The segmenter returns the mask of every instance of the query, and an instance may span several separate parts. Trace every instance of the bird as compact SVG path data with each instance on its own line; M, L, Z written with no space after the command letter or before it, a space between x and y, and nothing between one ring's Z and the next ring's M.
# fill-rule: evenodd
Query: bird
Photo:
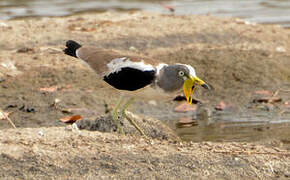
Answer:
M67 40L65 46L66 46L63 52L68 55L78 59L96 73L104 81L113 88L118 89L119 91L127 93L141 93L147 91L153 92L154 97L172 96L172 94L183 90L183 93L188 103L192 104L192 97L197 86L201 86L206 89L210 90L212 88L197 76L195 70L191 65L178 63L169 65L148 57L127 55L110 49L105 49L81 44L73 40ZM134 97L130 97L128 101L127 100L121 108L124 96L122 92L120 96L120 97L112 111L112 118L118 130L122 134L124 134L124 130L118 118L118 110L120 110L122 117L127 119L142 135L146 136L144 132L128 114L127 109L134 100Z

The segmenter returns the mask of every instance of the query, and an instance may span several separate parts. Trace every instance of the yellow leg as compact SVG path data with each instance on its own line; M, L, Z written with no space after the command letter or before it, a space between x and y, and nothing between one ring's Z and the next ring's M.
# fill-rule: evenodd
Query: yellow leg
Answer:
M120 104L121 104L123 100L123 96L121 95L119 99L112 112L112 117L114 122L117 127L118 131L123 135L125 134L124 131L123 127L122 127L118 118L118 110L120 106Z
M146 136L142 129L138 126L134 120L128 116L127 111L127 109L134 100L134 98L130 98L124 105L122 108L122 117L126 118L140 133L141 135Z

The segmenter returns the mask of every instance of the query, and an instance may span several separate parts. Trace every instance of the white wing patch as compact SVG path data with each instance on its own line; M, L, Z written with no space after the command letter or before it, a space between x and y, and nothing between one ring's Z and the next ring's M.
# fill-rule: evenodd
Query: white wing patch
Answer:
M160 72L160 70L164 67L169 65L162 63L160 65L159 63L156 67L156 75L158 76Z
M136 62L131 61L130 59L126 57L121 57L123 58L119 58L113 59L109 64L108 62L107 66L109 69L109 73L118 72L123 68L126 67L128 67L136 69L143 71L154 71L155 69L152 65L146 64L145 65L144 61Z

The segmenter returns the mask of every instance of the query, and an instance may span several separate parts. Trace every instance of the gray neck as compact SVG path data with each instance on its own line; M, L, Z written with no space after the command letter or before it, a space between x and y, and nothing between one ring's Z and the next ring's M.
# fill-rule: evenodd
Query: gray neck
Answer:
M162 68L159 72L158 76L157 76L155 81L155 85L160 88L166 92L173 92L181 89L184 81L183 78L178 76L177 74L178 72L174 66L173 65L171 66L166 66Z

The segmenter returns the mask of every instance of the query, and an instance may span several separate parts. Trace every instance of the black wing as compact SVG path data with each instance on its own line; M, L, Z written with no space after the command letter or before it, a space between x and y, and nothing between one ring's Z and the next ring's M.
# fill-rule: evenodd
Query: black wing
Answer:
M120 68L122 69L117 72L114 72L104 76L103 80L115 88L121 90L135 91L136 90L144 87L150 84L151 84L155 77L155 72L154 70L150 71L144 71L136 69L129 67Z

